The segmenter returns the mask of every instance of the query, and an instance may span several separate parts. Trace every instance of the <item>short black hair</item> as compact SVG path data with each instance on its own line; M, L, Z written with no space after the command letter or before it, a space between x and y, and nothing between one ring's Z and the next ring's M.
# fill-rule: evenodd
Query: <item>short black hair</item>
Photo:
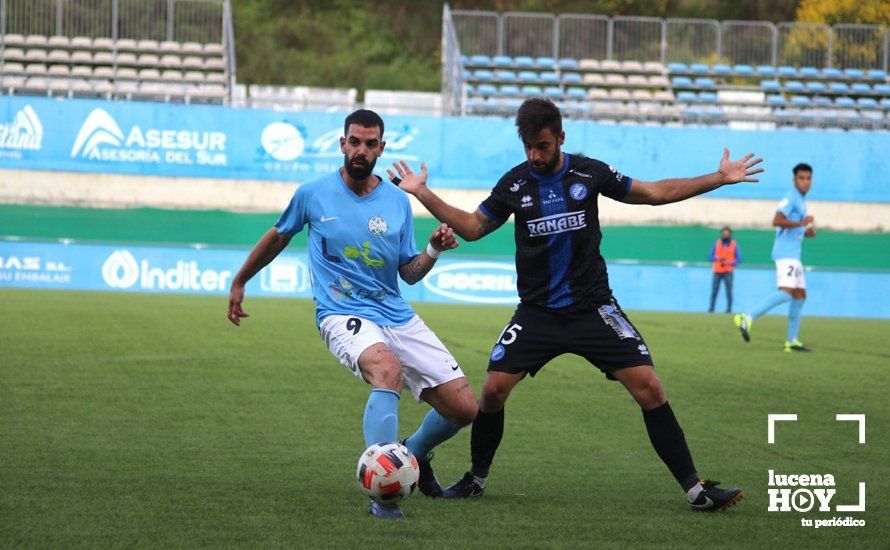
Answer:
M731 234L732 230L730 226L724 226L722 229L722 231L729 231Z
M363 127L368 128L379 127L381 136L382 138L384 131L384 123L381 117L376 112L366 109L359 109L347 116L344 123L344 137L348 132L349 126L352 124L357 124Z
M537 97L524 100L517 112L515 122L520 138L528 139L536 135L546 128L551 130L557 137L562 131L562 119L560 111L553 102L544 97Z
M813 171L812 167L808 164L804 163L799 163L792 169L794 176L795 174L796 176L799 171L803 171L812 173Z

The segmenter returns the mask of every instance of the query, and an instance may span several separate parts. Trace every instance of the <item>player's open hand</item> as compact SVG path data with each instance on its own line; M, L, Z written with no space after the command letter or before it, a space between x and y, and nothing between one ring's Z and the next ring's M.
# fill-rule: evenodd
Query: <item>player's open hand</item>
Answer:
M754 182L759 182L759 179L749 177L764 171L762 167L754 168L759 164L763 161L762 157L754 158L754 153L749 153L741 159L736 161L731 161L729 157L729 152L728 148L724 148L724 152L720 162L718 172L723 178L725 183Z
M242 309L242 304L244 297L244 287L240 285L235 285L233 284L230 291L228 306L228 312L227 317L235 326L240 326L241 318L249 317L249 314Z
M453 233L453 229L446 224L442 223L432 234L429 241L432 247L440 251L445 251L453 249L457 247L458 243Z
M420 164L420 173L414 173L409 165L404 161L393 162L393 169L387 169L387 173L392 181L405 191L416 196L420 190L426 186L428 175L427 169L424 162Z

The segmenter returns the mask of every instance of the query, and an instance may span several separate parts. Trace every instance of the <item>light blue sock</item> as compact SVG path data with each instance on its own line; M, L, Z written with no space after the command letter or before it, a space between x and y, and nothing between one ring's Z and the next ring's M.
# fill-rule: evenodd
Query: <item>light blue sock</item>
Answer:
M802 310L805 300L805 299L794 298L791 302L789 309L788 319L787 338L788 341L794 341L798 339L798 334L801 320Z
M425 459L431 450L439 444L449 439L458 433L461 427L453 423L444 417L434 409L428 412L421 425L415 433L407 439L406 445L413 455L420 460Z
M791 296L786 292L779 290L770 295L750 311L749 315L753 318L757 318L763 315L775 307L791 300Z
M398 427L398 404L400 396L398 392L387 389L376 388L371 390L366 407L363 420L363 430L367 447L377 443L387 443L397 441Z

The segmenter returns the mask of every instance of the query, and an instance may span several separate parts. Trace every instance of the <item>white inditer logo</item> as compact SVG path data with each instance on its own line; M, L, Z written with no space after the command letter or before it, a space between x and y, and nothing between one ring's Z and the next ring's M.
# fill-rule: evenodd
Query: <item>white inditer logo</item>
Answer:
M115 250L104 264L102 270L102 274L105 281L111 288L128 288L133 286L137 281L139 277L139 267L133 255L128 250Z
M30 105L26 105L17 113L9 124L0 124L0 148L4 149L27 150L40 150L44 130L37 114Z
M277 160L285 162L294 160L302 154L305 147L305 143L297 128L290 124L282 122L276 122L268 125L263 131L261 137L261 142L263 147L267 153Z
M124 140L124 136L120 128L113 118L105 111L101 109L94 109L87 118L77 136L70 157L76 157L80 152L87 158L100 144L109 144L115 146L120 146Z

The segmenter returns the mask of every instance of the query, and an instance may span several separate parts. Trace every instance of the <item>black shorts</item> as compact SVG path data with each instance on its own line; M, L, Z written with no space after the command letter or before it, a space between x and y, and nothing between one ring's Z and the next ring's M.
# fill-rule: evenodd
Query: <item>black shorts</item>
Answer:
M606 374L607 378L615 380L611 372L618 369L642 365L653 365L650 352L642 337L614 300L609 304L598 306L585 311L561 312L527 304L520 304L492 350L488 370L517 374L525 372L533 376L550 360L565 353L571 353L583 357Z

